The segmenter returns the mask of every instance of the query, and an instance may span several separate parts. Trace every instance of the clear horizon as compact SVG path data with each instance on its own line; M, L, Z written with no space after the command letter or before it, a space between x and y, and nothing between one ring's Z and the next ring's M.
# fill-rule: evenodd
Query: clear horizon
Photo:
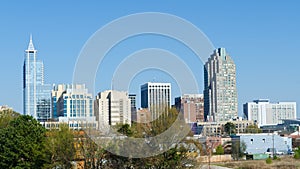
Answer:
M219 1L214 1L202 3L195 1L190 1L186 3L179 1L145 1L141 3L115 1L103 3L95 1L91 3L82 3L70 1L55 1L39 3L34 1L6 2L0 6L1 29L0 33L1 37L0 41L2 62L1 71L2 76L0 105L7 105L22 113L22 85L23 81L22 72L24 53L28 45L30 33L33 35L33 42L38 52L38 58L44 62L45 82L51 84L71 84L75 64L78 56L85 43L95 32L106 24L120 17L136 13L147 12L159 12L172 14L187 20L199 28L211 41L216 48L224 47L235 62L237 70L237 87L239 107L239 115L242 115L242 105L255 99L268 99L272 102L294 101L300 103L300 90L298 86L300 82L300 67L296 64L300 62L299 52L296 51L300 43L300 13L297 8L300 2L294 1L288 3L284 2L275 2L268 0L262 2L257 0L244 2L236 1L227 2ZM160 36L150 35L144 35L130 38L114 47L103 60L104 66L98 68L95 84L95 93L111 88L110 80L115 69L124 58L134 52L146 48L159 48L167 50L176 54L186 61L188 65L196 76L197 82L201 85L198 94L203 92L203 63L195 58L194 54L183 45L176 40ZM146 81L167 82L172 82L172 103L174 102L174 98L180 96L175 80L165 72L157 70L147 70L137 74L131 82L129 93L139 94L141 85ZM299 117L299 107L296 115ZM90 93L96 94L89 88ZM138 106L140 101L138 97Z

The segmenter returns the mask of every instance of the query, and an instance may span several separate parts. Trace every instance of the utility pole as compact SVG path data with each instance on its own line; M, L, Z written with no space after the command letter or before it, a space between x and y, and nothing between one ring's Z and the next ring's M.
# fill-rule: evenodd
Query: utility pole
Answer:
M272 139L273 143L273 147L272 152L273 150L272 154L274 159L274 150L275 152L274 147L274 134L273 132Z

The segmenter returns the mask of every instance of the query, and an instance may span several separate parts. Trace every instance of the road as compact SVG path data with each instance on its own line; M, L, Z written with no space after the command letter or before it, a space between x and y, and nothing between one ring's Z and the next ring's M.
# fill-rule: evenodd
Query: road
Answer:
M211 164L210 169L232 169L230 168L224 167L212 165ZM209 169L209 166L207 165L203 165L198 168L199 169Z

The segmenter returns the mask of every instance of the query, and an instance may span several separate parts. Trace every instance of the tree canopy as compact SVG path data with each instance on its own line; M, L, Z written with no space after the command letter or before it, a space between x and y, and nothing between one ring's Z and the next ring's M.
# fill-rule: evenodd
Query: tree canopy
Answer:
M46 130L37 120L30 116L24 115L20 115L12 111L0 112L0 168L33 168L37 169L42 168L64 168L68 169L72 167L72 161L80 161L84 168L130 168L134 167L138 168L142 167L147 168L184 168L185 163L191 164L194 158L188 158L189 146L193 144L200 150L203 147L198 143L193 143L194 140L183 140L183 142L176 144L161 154L145 158L134 158L118 156L104 149L104 145L97 144L83 131L76 131L70 130L68 126L61 124L59 129ZM127 124L119 125L115 130L129 137L134 137L145 138L154 136L163 133L172 125L179 114L175 109L171 109L153 122L145 123L133 123L131 126ZM128 145L133 149L138 149L140 145Z
M7 127L7 126L11 120L12 120L20 115L20 114L10 109L6 109L8 110L4 110L0 111L0 129L3 128Z
M216 151L215 154L218 155L223 155L224 154L224 150L222 146L223 145L219 145L216 147Z
M50 163L46 165L49 168L51 168L59 166L62 168L71 168L72 164L71 163L74 159L76 151L75 152L74 141L74 137L73 132L69 130L69 128L67 124L60 124L59 130L55 129L47 132L48 137L47 138L46 142L47 146L47 152L49 156L50 162Z
M45 150L45 133L46 131L44 127L40 125L38 121L36 121L33 117L29 116L22 115L10 121L8 125L4 128L0 128L0 168L42 168L47 161Z
M262 129L258 128L258 126L256 125L249 125L248 127L247 125L246 132L247 133L262 133Z
M226 135L231 135L236 133L236 128L235 124L234 124L231 122L227 122L224 126L224 131L228 134Z

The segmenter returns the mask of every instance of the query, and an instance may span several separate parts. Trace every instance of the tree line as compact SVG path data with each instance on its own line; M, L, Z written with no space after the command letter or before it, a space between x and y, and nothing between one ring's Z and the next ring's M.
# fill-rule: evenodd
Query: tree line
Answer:
M61 124L59 129L46 130L39 122L32 117L27 115L21 115L11 110L8 110L0 112L0 168L15 168L58 169L68 169L76 165L82 168L140 168L183 168L188 163L196 163L189 157L188 148L179 144L164 152L158 155L145 158L137 158L123 157L109 152L101 145L95 143L87 134L84 130L70 130L68 126ZM179 113L174 109L169 109L168 113L154 121L147 123L133 123L131 126L127 124L115 126L114 129L120 133L129 137L142 138L146 136L154 136L163 132L169 128L177 117ZM190 140L182 140L189 144L194 144L201 150L201 145Z

